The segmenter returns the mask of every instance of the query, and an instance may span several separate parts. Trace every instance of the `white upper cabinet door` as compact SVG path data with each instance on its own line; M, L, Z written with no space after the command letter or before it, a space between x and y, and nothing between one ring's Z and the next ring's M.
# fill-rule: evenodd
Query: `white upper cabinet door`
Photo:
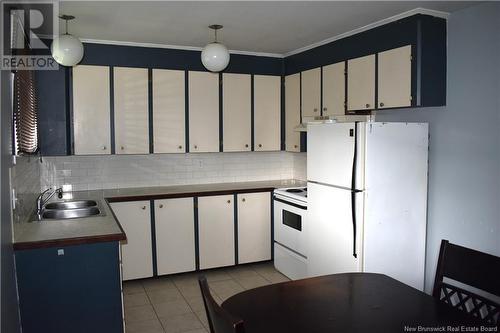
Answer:
M235 264L234 219L234 210L233 195L225 195L221 196L216 196L198 197L199 243L200 269L205 269L233 265Z
M321 68L316 68L302 72L301 77L302 82L301 86L302 92L302 117L309 117L320 116L321 90Z
M375 109L375 54L348 60L347 75L348 84L347 97L347 107L348 111L353 110L370 110Z
M114 67L114 102L115 136L115 150L116 154L149 154L149 142L148 87L148 70L144 68L136 68Z
M135 201L133 202L126 202L112 203L111 207L115 215L127 236L127 240L121 243L121 249L123 269L123 280L128 280L133 279L144 278L153 276L152 251L151 224L150 205L150 201Z
M277 76L259 75L254 75L254 138L255 142L254 151L277 151L281 149L281 77Z
M189 138L190 152L219 152L219 77L218 73L190 71L188 80L189 90Z
M296 127L300 125L301 121L300 116L300 73L285 76L285 139L286 151L296 152L300 152L300 133L294 130Z
M153 111L153 141L154 153L183 153L186 151L185 142L185 71L173 70L153 69L152 74L152 87L153 91L152 95Z
M383 108L406 107L411 106L411 45L406 46L382 52L378 54L378 109Z
M323 67L323 83L322 87L323 105L323 116L328 116L345 115L345 62L341 62Z
M110 154L111 150L110 125L110 86L109 67L105 66L99 66L79 65L72 68L73 84L73 99L74 151L75 155L102 154Z
M247 74L235 74L223 73L223 152L246 151L251 151L251 75Z
M271 197L269 192L255 193L238 194L238 261L239 264L268 260L271 260Z
M196 270L195 257L195 242L194 219L194 211L193 198L179 198L175 199L155 200L155 216L157 267L158 275L171 274Z

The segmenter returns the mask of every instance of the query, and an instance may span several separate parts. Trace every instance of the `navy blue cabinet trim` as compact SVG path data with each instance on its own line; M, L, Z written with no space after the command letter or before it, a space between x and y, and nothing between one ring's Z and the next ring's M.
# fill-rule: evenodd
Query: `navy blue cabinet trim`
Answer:
M223 111L224 113L223 106L223 78L222 73L219 73L219 152L223 152L223 146L224 148L223 141Z
M285 92L285 77L283 76L282 75L280 89L281 89L280 93L281 101L281 107L280 112L281 110L280 127L280 132L281 144L280 146L282 151L286 150L286 141L285 143L286 137L286 120L285 103L286 99Z
M234 193L233 197L234 217L234 251L235 265L238 265L239 261L238 238L238 195Z
M74 131L73 116L73 73L72 68L66 68L65 70L67 86L66 84L66 102L67 118L69 121L69 126L66 126L66 136L68 140L67 154L69 155L74 153L74 134L73 136Z
M200 269L200 265L199 246L199 224L198 203L198 197L193 197L194 217L194 222L195 242L195 269L198 270Z
M185 152L189 154L189 101L189 73L186 69L185 74Z
M157 259L156 232L156 227L155 206L155 202L154 200L150 200L150 209L151 225L151 229L152 251L152 260L153 272L153 276L157 276Z
M154 133L153 112L153 70L150 68L148 68L148 116L149 132L148 130L149 136L149 151L150 153L154 153L154 139L153 137Z
M109 79L110 83L110 127L111 149L111 154L115 154L116 150L115 141L115 131L114 110L115 112L114 105L114 67L112 66L109 71L110 75Z
M251 149L249 150L254 151L255 149L255 122L254 118L255 114L255 109L254 111L255 106L254 93L255 95L254 79L254 75L251 75L251 111L250 109L251 115Z

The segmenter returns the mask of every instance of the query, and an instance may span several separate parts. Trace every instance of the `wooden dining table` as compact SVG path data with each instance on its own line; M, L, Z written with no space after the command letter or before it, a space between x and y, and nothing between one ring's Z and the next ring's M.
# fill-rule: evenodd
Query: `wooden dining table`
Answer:
M481 323L477 319L435 299L428 295L383 274L363 273L345 273L285 282L256 288L234 295L222 303L222 307L234 315L243 319L246 333L282 333L373 332L422 332L426 328L442 332L465 332L460 328L480 328Z

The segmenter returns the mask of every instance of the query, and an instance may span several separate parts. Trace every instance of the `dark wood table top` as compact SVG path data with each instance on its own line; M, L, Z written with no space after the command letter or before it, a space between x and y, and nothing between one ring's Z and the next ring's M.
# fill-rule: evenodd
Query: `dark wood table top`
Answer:
M443 327L445 332L449 331L447 326L476 326L481 325L476 319L449 306L420 291L382 274L360 273L348 273L331 275L287 282L252 289L233 296L224 302L221 306L231 313L243 319L246 333L273 333L284 332L288 333L343 332L411 332L404 327L415 329L418 333L418 327Z

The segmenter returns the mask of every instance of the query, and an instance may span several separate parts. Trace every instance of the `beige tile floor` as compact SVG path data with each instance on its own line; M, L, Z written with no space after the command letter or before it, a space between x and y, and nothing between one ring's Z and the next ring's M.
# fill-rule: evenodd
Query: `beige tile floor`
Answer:
M199 275L206 275L213 296L219 303L239 292L261 286L279 282L288 281L286 277L274 269L272 262L268 262L189 273L170 276L124 282L124 300L126 333L205 333L209 332L205 311L197 280Z

